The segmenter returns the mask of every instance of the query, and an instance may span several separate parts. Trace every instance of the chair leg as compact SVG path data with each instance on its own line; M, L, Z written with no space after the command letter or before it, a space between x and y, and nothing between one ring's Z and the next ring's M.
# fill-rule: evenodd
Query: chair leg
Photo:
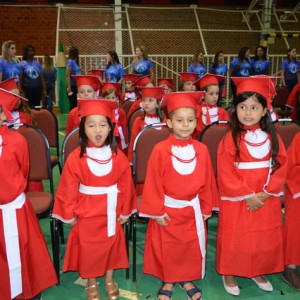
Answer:
M57 221L55 220L50 216L50 226L51 238L52 246L53 262L55 270L57 275L58 281L57 285L61 284L60 283L60 262L59 243L59 237Z
M129 255L129 226L128 222L124 224L125 233L126 243L126 248L128 259L130 262ZM125 278L128 279L129 279L130 276L129 271L129 267L128 269L127 267L126 272Z
M61 244L65 244L64 231L63 226L63 222L62 222L58 220L56 220L58 228L58 230L60 238Z
M132 277L132 281L135 282L136 282L136 215L135 213L132 217L132 236L133 248L133 252L132 257L133 255Z

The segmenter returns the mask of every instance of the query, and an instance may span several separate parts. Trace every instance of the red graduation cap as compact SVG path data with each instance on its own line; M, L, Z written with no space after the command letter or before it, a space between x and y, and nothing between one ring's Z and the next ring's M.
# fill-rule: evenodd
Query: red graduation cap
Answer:
M141 90L142 98L149 97L158 98L156 99L161 99L164 94L164 89L161 87L142 87Z
M199 75L198 73L188 72L180 72L182 73L178 73L180 74L179 81L194 81L192 82L196 81Z
M136 81L140 78L140 76L136 74L124 74L123 77L125 81L131 81L132 83Z
M267 101L267 109L271 109L272 108L271 103L272 97L277 94L276 93L275 86L274 84L275 80L273 77L267 76L254 76L250 77L232 77L232 79L235 84L237 88L237 95L241 93L248 92L252 92L257 93L264 97Z
M117 93L115 94L120 95L121 91L121 85L120 83L112 82L103 82L103 85L101 93L103 95L104 92L110 89L112 89Z
M169 93L164 95L163 98L161 106L163 107L166 106L167 108L168 113L169 113L176 109L186 107L190 107L196 109L198 104L200 103L202 98L205 93L206 92L200 91L198 92L179 92Z
M169 88L173 89L174 84L174 80L171 78L158 78L157 81L158 86L159 86L163 84L167 85Z
M80 116L83 117L91 115L100 115L105 116L111 119L113 119L114 115L114 109L117 108L117 102L115 101L103 99L78 99L78 108Z
M90 75L96 76L103 77L104 75L105 70L101 69L93 69L89 70Z
M10 78L4 81L0 82L0 88L2 88L8 91L14 90L15 89L19 89L19 88L14 78Z
M77 87L81 86L82 85L87 85L92 87L95 91L99 90L102 84L98 76L92 75L72 75L72 78L74 78L76 82Z
M27 99L21 96L6 90L2 88L0 88L0 98L2 102L3 103L4 103L6 107L9 111L13 111L15 107L19 100L20 99L24 99L22 100L28 101Z
M200 87L200 89L202 89L207 86L210 85L219 85L220 82L225 79L225 76L218 75L212 74L208 74L208 73L206 74L193 83L195 85Z
M151 81L152 74L148 74L150 75L143 76L141 77L131 84L131 86L143 87L147 84L152 82Z
M0 105L2 108L2 110L6 116L6 120L8 121L12 121L13 119L13 118L10 111L8 110L6 106L5 101L4 102L1 98L0 100Z

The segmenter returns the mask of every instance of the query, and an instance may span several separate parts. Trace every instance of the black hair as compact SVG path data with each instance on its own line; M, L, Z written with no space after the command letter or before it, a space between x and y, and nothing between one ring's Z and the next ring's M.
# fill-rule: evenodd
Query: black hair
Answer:
M218 61L218 59L220 55L221 54L225 53L223 51L219 51L217 52L216 52L214 57L212 66L215 68L217 68L219 64Z
M82 117L84 118L81 118L79 126L79 134L80 142L79 140L80 148L80 157L84 157L82 156L86 153L86 149L88 146L88 138L85 132L85 127L86 117ZM112 151L112 152L117 153L117 143L114 136L114 125L111 120L110 118L106 117L106 119L111 129L106 140L106 145L109 145Z
M69 46L68 52L69 50L68 58L71 59L75 60L78 65L79 65L79 51L76 47L72 46L70 48Z
M35 48L31 45L27 45L23 47L23 53L22 60L27 60L28 58L28 53L31 48L35 53Z
M113 62L108 62L107 66L106 67L107 70L110 66L110 65L119 64L120 64L120 63L117 53L114 51L108 51L108 53L112 58Z
M263 46L257 46L255 50L255 54L254 59L256 61L259 59L257 55L257 52L260 47L262 49L264 53L263 56L263 60L267 60L267 48Z
M259 103L263 106L264 110L267 106L267 102L266 98L259 94L254 92L245 92L237 95L237 97L233 100L233 104L231 112L231 122L229 127L229 131L231 131L236 151L236 157L237 161L239 160L240 150L240 146L239 148L241 138L241 134L244 129L238 119L237 112L237 107L239 103L246 101L249 97L254 96L258 99ZM273 173L280 165L277 159L279 149L279 145L276 130L272 121L268 110L267 113L260 119L259 123L262 130L266 132L270 135L271 142L272 162L272 167Z

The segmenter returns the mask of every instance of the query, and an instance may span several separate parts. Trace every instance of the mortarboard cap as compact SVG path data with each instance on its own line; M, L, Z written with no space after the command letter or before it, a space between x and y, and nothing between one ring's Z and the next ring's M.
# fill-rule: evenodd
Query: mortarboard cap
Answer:
M171 78L158 78L157 81L158 86L162 85L160 84L164 84L166 85L172 89L173 89L174 84L174 80Z
M82 85L87 85L92 87L95 91L99 90L102 84L102 83L97 76L93 75L72 75L72 78L74 78L76 82L77 87L81 86Z
M168 113L169 113L176 109L186 107L190 107L196 109L198 104L200 103L202 98L205 93L205 92L201 91L199 92L177 92L165 94L163 97L161 106L163 107L166 106L167 108Z
M264 97L267 101L267 108L271 110L271 101L273 96L276 95L275 83L275 79L274 77L266 76L254 76L250 77L232 77L232 79L237 88L237 95L241 93L248 92L252 92L257 93Z
M156 99L161 99L164 94L164 89L161 87L143 87L140 89L142 96L142 98L149 97L158 98Z
M225 79L225 76L218 75L212 74L206 74L193 83L195 85L200 87L200 89L202 89L207 86L210 85L218 85L221 81Z
M117 102L115 101L103 99L78 99L78 108L80 116L83 117L91 115L100 115L105 116L111 119L113 119L114 115L114 110L117 106Z
M0 82L0 88L2 88L8 91L14 90L15 89L19 89L19 88L14 78L10 78L4 81Z
M182 73L178 73L180 74L179 81L194 81L192 82L196 81L199 75L198 73L188 72L180 72Z

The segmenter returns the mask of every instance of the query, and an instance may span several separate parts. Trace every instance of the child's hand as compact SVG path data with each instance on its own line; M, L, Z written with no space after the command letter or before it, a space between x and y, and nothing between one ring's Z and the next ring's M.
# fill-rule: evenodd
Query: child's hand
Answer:
M264 205L264 204L263 200L259 197L258 198L257 194L251 197L246 199L246 200L248 206L248 210L252 211L258 209Z
M121 225L127 222L128 222L129 218L125 218L119 217L118 216L117 221L119 221Z
M262 201L265 202L270 196L270 195L264 192L260 192L255 195Z
M167 215L163 217L159 217L154 220L158 223L158 224L162 226L166 226L168 225L167 221L171 221L171 220L168 215Z
M68 224L73 227L77 222L76 218L75 220L69 223Z

